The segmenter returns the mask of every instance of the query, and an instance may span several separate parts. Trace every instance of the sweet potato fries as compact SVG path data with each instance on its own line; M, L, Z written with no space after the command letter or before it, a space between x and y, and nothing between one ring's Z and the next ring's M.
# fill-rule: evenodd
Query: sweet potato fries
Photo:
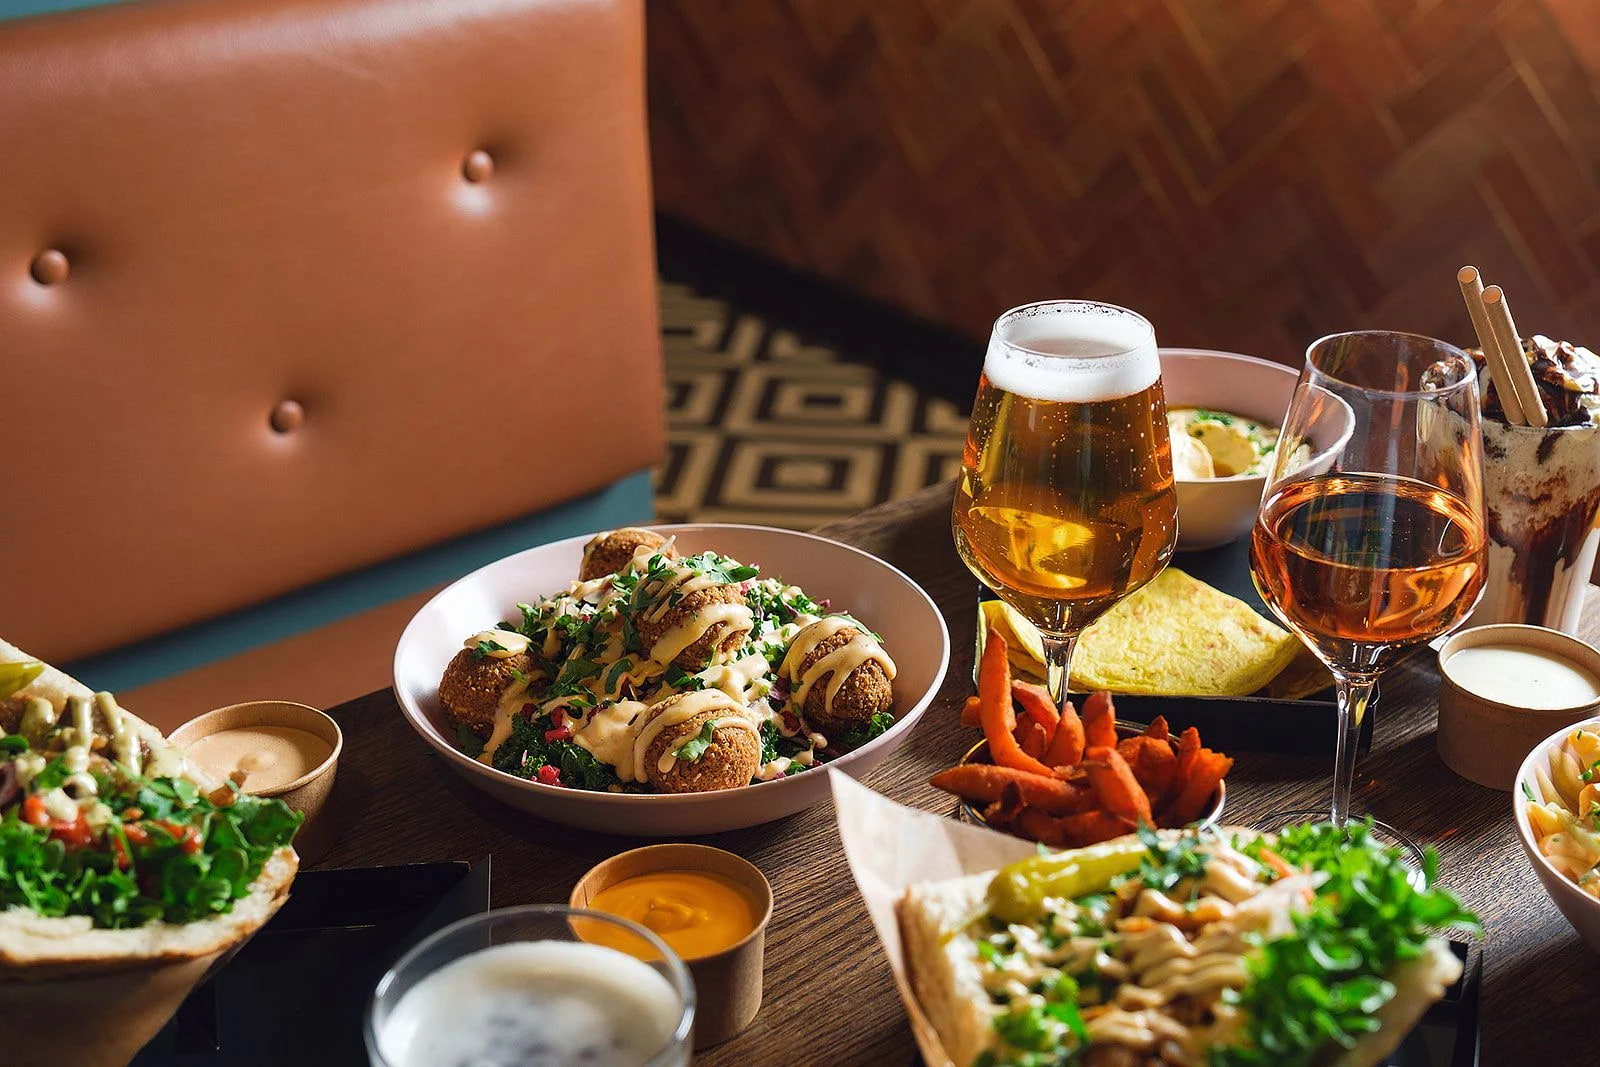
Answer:
M1082 847L1132 832L1140 824L1181 828L1203 815L1233 759L1202 746L1198 732L1191 726L1174 741L1164 718L1158 717L1142 734L1118 741L1113 700L1108 692L1093 692L1083 700L1081 714L1069 701L1059 712L1043 687L1011 680L1004 637L990 629L979 671L978 696L969 698L962 712L962 724L982 728L992 763L963 763L932 776L931 785L956 795L980 810L988 824L1054 847Z

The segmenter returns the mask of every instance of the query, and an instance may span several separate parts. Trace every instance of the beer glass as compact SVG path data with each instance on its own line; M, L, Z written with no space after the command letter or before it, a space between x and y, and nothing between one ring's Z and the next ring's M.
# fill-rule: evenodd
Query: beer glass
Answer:
M1144 318L1124 308L1087 301L1052 301L1021 306L1005 313L994 324L969 426L953 512L953 538L963 561L979 579L1039 629L1046 655L1048 688L1058 704L1065 699L1073 647L1081 631L1111 607L1155 577L1169 561L1176 539L1177 511L1169 435L1153 328Z
M1252 575L1263 600L1333 673L1337 684L1338 724L1331 816L1341 826L1349 818L1357 735L1379 674L1408 651L1452 630L1470 614L1482 590L1486 568L1478 389L1473 361L1459 349L1431 338L1401 333L1369 331L1327 336L1311 345L1287 414L1251 541ZM1409 844L1401 834L1378 823L1378 829L1398 843ZM1270 826L1307 813L1298 812L1268 817Z

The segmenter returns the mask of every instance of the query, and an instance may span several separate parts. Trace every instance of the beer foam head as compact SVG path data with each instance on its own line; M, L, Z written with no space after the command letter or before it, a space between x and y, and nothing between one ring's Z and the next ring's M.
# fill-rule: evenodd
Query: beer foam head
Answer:
M1061 301L1029 305L1009 311L996 322L985 358L984 373L990 383L1005 391L1039 400L1090 403L1130 396L1147 388L1158 380L1160 370L1153 329L1146 319L1126 309L1083 301Z

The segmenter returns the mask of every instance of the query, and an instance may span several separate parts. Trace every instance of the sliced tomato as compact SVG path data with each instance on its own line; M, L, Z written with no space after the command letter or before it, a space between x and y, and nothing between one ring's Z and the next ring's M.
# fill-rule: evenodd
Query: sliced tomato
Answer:
M51 820L51 837L61 841L70 848L80 848L89 844L93 838L93 833L83 813L79 811L73 820Z
M51 822L42 794L32 794L25 798L22 807L22 818L24 822L37 827L47 827Z

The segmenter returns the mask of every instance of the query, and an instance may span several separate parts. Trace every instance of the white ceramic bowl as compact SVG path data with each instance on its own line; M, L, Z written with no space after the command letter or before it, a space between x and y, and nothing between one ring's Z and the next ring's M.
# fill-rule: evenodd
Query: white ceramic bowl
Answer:
M827 775L815 770L732 790L672 795L606 793L544 785L497 771L460 752L451 741L454 731L436 697L439 678L466 636L500 620L517 618L516 603L563 590L577 577L585 535L529 549L480 568L443 590L419 610L402 633L394 659L394 690L405 716L420 736L473 785L517 809L569 826L625 835L674 836L712 833L765 823L830 799ZM822 537L775 528L727 524L686 524L651 527L672 538L686 555L711 549L760 568L763 576L779 577L854 615L878 632L898 669L894 684L896 724L879 738L827 764L859 777L878 766L903 744L945 677L949 656L948 630L928 594L902 572L872 555Z
M1512 793L1514 814L1519 839L1535 874L1555 905L1592 950L1600 954L1600 900L1587 895L1548 861L1538 849L1527 815L1528 798L1522 785L1534 782L1535 768L1543 767L1548 773L1550 757L1568 735L1579 727L1600 725L1600 717L1585 720L1564 727L1533 748L1521 764Z
M1295 392L1298 370L1263 359L1238 354L1198 349L1162 348L1160 354L1164 394L1168 408L1197 407L1237 414L1274 426L1281 426ZM1233 541L1250 529L1258 510L1265 482L1265 475L1238 475L1204 480L1178 480L1179 525L1178 547L1181 551L1211 548ZM1351 415L1340 425L1327 427L1326 440L1313 440L1320 454L1347 437L1354 420ZM1348 416L1348 408L1341 404L1336 407L1340 416Z

